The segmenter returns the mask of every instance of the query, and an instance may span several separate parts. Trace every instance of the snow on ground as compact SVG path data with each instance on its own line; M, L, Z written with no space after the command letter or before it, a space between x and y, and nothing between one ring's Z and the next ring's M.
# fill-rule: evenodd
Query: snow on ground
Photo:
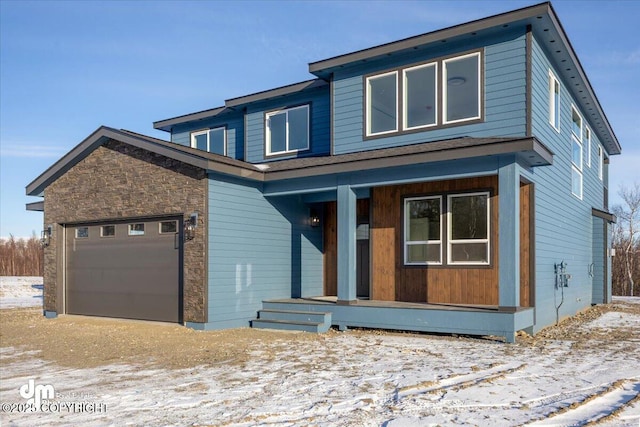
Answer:
M39 358L37 353L9 347L1 347L2 369L0 400L3 404L2 425L17 426L46 425L89 425L93 426L148 425L183 426L187 425L372 426L486 425L509 426L529 424L539 426L571 426L600 421L603 425L638 427L640 421L640 339L597 341L591 346L575 346L573 341L552 341L509 345L488 340L444 338L421 334L386 334L347 332L329 334L321 346L302 345L288 337L252 348L250 362L242 367L234 363L216 366L177 370L150 368L144 365L111 365L88 369L61 368ZM32 379L39 385L53 385L57 394L54 403L74 401L93 402L101 412L69 413L63 409L54 413L6 413L6 404L25 403L18 390ZM637 327L637 316L620 311L608 314L582 327L588 329Z
M42 306L43 302L43 277L0 277L0 308L29 307Z

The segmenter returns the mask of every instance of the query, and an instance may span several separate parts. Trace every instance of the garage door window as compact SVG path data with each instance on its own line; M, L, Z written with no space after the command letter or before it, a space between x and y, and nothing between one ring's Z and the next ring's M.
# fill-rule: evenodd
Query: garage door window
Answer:
M75 229L75 237L78 239L84 238L88 238L89 236L89 231L88 227L79 227Z
M116 226L112 225L101 226L101 237L115 237L115 227Z
M128 234L131 236L137 236L144 235L145 233L145 224L143 223L139 223L135 224L129 224L128 230Z
M164 222L160 222L160 234L172 234L177 232L177 222L175 221L162 221Z

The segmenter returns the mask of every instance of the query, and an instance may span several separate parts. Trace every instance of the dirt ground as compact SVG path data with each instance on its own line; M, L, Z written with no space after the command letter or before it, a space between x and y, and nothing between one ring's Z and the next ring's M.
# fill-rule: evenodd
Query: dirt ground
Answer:
M162 323L77 316L61 316L55 319L45 319L40 309L0 309L0 346L17 348L38 353L39 357L65 367L84 368L123 363L142 363L175 369L222 364L243 364L248 360L250 351L262 342L273 344L276 340L284 347L287 342L308 343L330 340L338 332L334 330L322 335L304 333L269 331L246 328L221 331L196 331L182 326ZM598 318L607 311L626 312L640 315L640 304L615 303L608 305L595 306L542 331L534 337L519 333L516 345L529 346L543 346L554 340L571 340L574 346L579 347L597 342L604 346L613 339L637 339L640 333L631 329L621 329L618 333L626 336L611 336L611 331L580 328L582 324ZM398 333L374 330L351 330L353 334L389 334ZM492 339L463 337L444 335L428 335L434 339ZM4 362L9 362L10 356L3 356ZM277 352L278 346L268 346Z

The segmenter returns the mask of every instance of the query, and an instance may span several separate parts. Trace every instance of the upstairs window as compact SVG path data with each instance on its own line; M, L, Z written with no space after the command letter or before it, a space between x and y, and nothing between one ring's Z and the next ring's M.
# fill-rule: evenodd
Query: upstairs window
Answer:
M309 104L297 107L275 111L267 113L265 126L266 132L266 154L269 155L292 153L309 149Z
M582 126L582 118L575 107L572 104L571 111L571 121L572 125L571 130L571 188L572 194L582 200L583 184L582 167L583 163Z
M226 155L226 130L223 126L218 128L210 129L191 133L191 147L205 151L222 155Z
M404 94L403 113L404 120L403 127L405 130L409 130L432 126L437 124L437 111L436 107L437 97L437 64L433 63L429 64L405 69L403 73Z
M392 72L367 79L366 95L367 99L367 122L368 126L367 131L367 135L375 135L398 131L398 120L397 107L398 103L397 90L397 72Z
M604 155L602 146L598 145L598 176L601 181L603 180L604 160Z
M482 58L481 51L448 58L436 59L428 63L408 66L366 77L364 83L365 88L364 119L365 137L374 137L416 131L427 128L467 122L482 119Z
M444 104L443 111L445 124L471 120L480 118L480 100L481 96L480 89L480 52L450 59L443 61L443 100Z
M549 71L549 121L556 131L560 131L559 119L560 105L560 88L559 81L551 71Z
M585 160L587 167L591 168L591 132L589 128L585 127L584 131L585 155Z

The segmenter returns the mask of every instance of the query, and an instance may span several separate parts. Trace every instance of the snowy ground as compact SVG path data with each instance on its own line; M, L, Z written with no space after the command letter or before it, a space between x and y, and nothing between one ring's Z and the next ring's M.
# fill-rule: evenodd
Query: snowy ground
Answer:
M269 344L250 348L251 361L241 368L233 363L187 369L154 369L142 361L137 365L117 364L84 369L62 368L44 360L37 352L2 345L1 424L12 426L50 425L176 425L293 426L324 425L341 426L514 425L537 425L575 426L595 422L601 425L640 427L640 316L628 309L639 299L615 299L614 310L582 325L583 332L597 331L602 337L629 328L638 332L625 339L593 339L593 345L578 345L572 340L526 340L510 345L487 340L369 332L330 333L319 345L304 345L287 335ZM18 392L32 378L37 385L54 385L57 395L49 409L61 409L54 413L7 413L11 406L27 402ZM2 280L0 288L3 308L9 307L8 298L18 299L16 306L41 304L28 289L36 282ZM90 402L103 412L68 413L60 402Z
M0 276L0 309L16 307L21 307L42 306L43 300L43 281L42 277L4 277Z

